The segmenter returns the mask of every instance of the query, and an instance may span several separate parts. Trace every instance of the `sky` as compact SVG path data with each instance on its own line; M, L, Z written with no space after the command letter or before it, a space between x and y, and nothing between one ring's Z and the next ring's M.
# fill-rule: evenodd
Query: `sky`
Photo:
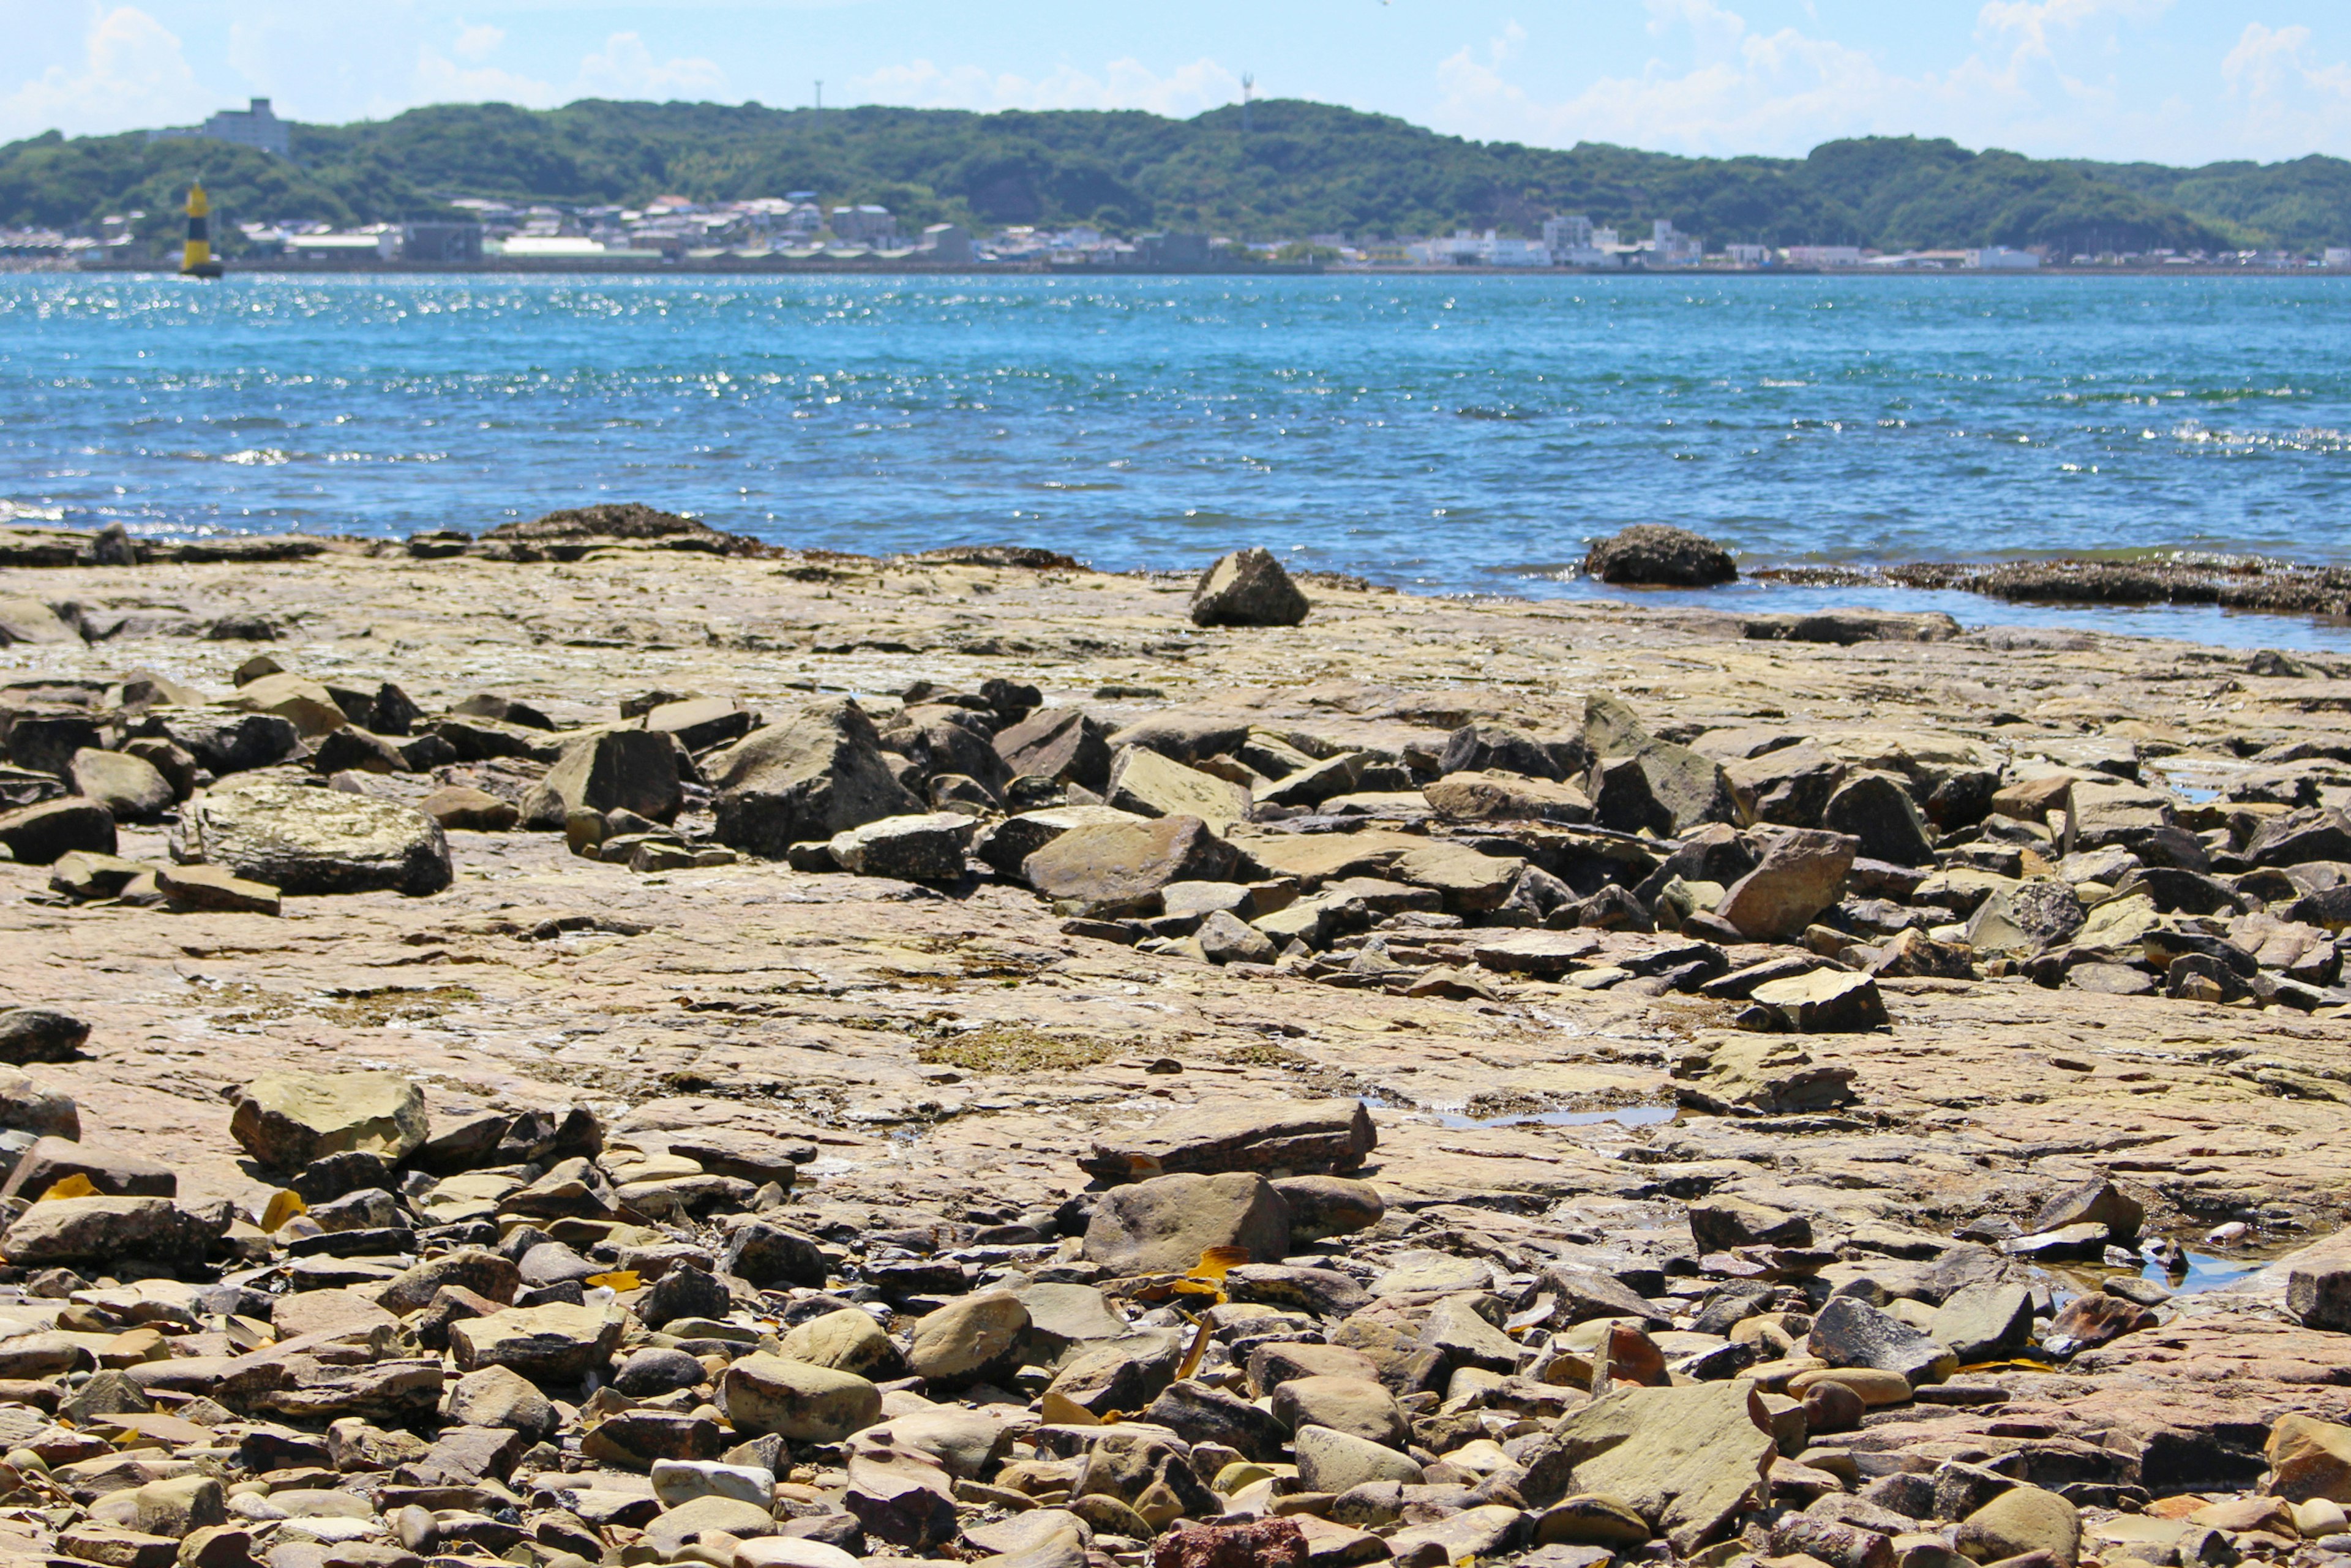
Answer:
M1866 133L1937 135L2039 155L2186 163L2351 152L2351 0L1193 0L1148 7L1085 0L0 0L0 141L55 129L79 135L185 122L264 95L287 118L341 123L438 101L501 100L544 108L584 96L808 105L820 78L824 102L971 108L1137 108L1181 117L1238 100L1249 77L1257 94L1342 103L1473 138L1563 146L1592 140L1680 153L1799 155L1824 140Z

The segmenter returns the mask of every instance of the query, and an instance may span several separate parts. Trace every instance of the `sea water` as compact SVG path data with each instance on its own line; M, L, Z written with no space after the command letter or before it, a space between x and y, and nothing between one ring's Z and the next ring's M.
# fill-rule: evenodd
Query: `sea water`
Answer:
M583 502L638 499L783 544L882 553L982 541L1042 545L1111 569L1192 567L1228 547L1263 542L1294 562L1430 592L1548 595L1603 592L1573 572L1588 539L1634 522L1673 522L1726 539L1750 568L2186 551L2351 563L2351 277L1995 277L1959 276L708 277L250 276L211 284L114 274L0 277L0 515L162 535L297 529L396 536L433 528L475 529ZM1968 622L2064 620L2069 612L1951 596L1750 586L1698 600L1770 611L1857 601L1951 610ZM2255 643L2342 645L2343 633L2291 618L2156 610L2091 615L2084 622Z

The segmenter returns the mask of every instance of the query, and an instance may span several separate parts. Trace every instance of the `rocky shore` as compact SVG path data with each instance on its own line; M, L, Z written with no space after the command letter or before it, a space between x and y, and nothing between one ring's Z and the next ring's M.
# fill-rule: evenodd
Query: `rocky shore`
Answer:
M2186 644L1863 612L1771 620L1578 602L1435 601L1287 575L1258 551L1183 578L1103 575L1019 549L885 560L775 550L625 507L381 550L301 539L162 551L30 531L0 542L1 844L0 1557L147 1565L673 1563L827 1568L897 1556L1049 1567L1490 1562L1936 1568L2351 1561L2351 1071L2343 1064L2351 899L2351 668Z

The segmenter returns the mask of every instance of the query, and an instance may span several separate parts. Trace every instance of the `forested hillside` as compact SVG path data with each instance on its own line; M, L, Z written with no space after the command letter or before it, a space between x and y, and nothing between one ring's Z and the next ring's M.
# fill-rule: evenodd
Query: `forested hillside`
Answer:
M1141 112L972 112L872 108L826 111L590 100L543 112L497 105L432 106L379 122L295 128L292 162L213 141L47 135L0 147L0 224L71 226L140 206L162 233L189 179L201 173L225 215L356 223L433 216L460 194L583 204L640 202L664 193L716 201L814 189L829 200L881 201L914 224L956 220L977 227L1091 223L1113 232L1197 228L1249 238L1406 235L1468 226L1528 233L1556 210L1634 227L1661 216L1709 242L1849 243L1891 249L2001 244L2095 251L2351 244L2351 162L2319 156L2272 166L2226 162L2195 170L2039 160L1909 138L1831 141L1802 159L1684 158L1589 142L1564 152L1442 136L1395 119L1293 99L1256 104L1248 131L1237 107L1179 121Z

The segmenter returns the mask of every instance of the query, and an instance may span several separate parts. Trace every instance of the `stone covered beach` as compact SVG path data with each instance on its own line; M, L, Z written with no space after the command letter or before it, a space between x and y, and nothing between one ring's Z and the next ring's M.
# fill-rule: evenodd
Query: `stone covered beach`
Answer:
M1797 617L1400 595L1242 556L1184 576L1102 575L1038 551L972 550L887 559L789 552L619 515L394 544L290 540L167 548L23 529L3 540L0 1059L0 1551L9 1561L152 1565L664 1563L840 1568L859 1558L927 1557L1035 1568L1487 1562L2038 1568L2351 1559L2351 1094L2343 929L2351 923L2351 661L1870 612Z

